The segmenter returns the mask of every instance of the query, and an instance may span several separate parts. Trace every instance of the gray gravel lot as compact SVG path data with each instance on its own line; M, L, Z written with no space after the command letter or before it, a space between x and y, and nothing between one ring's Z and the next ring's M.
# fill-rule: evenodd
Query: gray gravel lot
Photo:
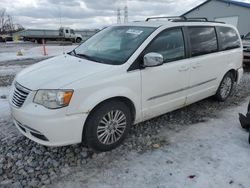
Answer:
M241 85L236 88L233 96L223 103L219 103L210 98L181 109L161 116L132 127L128 138L122 146L110 152L104 153L95 153L87 149L81 144L54 148L50 148L39 145L21 135L12 124L10 116L0 118L0 138L1 142L0 147L0 187L39 187L53 183L70 174L75 172L79 169L87 168L87 171L96 170L99 168L105 168L115 160L127 160L128 154L142 154L148 151L154 150L157 145L168 145L168 138L160 134L163 129L178 132L186 129L189 125L200 122L205 122L209 118L217 118L217 113L227 108L241 104L250 94L249 86L250 84L250 72L245 72ZM10 85L14 75L8 75L10 76L0 77L0 86L5 86ZM102 165L98 162L101 157L106 160L101 162L107 165ZM31 59L30 63L34 63ZM16 63L12 62L13 66Z

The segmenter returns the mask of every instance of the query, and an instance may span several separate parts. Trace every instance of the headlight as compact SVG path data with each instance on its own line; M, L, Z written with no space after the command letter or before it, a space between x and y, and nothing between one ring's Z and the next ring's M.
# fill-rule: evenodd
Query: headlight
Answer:
M38 90L35 96L33 102L42 105L47 108L52 109L62 108L63 107L68 106L70 101L73 94L73 90Z

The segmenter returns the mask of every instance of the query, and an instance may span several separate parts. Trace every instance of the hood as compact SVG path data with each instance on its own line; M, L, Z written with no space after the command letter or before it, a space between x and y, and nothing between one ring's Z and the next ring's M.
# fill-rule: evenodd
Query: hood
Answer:
M61 55L41 62L31 66L25 69L19 73L16 77L16 81L25 87L32 90L43 89L58 89L73 82L98 73L108 70L115 66L103 64L91 61L68 55Z

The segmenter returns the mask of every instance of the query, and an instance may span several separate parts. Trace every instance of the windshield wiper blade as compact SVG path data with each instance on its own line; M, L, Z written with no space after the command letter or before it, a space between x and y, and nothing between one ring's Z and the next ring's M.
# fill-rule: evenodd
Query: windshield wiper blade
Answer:
M72 53L73 51L74 55L77 55L75 49L70 53Z
M76 54L77 57L83 58L91 61L97 62L99 61L95 60L95 58L91 56L89 56L85 54Z

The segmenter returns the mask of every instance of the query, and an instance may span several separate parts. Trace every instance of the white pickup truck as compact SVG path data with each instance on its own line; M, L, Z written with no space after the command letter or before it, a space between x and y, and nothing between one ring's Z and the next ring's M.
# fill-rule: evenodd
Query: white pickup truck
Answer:
M68 27L62 27L58 29L60 30L54 30L36 29L28 29L21 31L16 34L23 38L23 40L28 41L36 42L38 43L42 43L43 38L45 41L45 42L49 40L52 41L70 41L80 43L83 39L81 34L76 34L74 30Z

